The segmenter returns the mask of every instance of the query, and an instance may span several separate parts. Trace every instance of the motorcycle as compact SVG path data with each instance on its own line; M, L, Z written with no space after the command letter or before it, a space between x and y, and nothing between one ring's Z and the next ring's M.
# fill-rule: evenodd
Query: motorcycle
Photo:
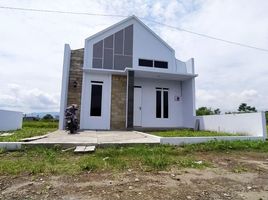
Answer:
M78 120L76 114L77 109L77 105L73 104L73 105L66 108L65 113L66 125L66 129L70 131L70 134L73 134L77 132L78 128Z

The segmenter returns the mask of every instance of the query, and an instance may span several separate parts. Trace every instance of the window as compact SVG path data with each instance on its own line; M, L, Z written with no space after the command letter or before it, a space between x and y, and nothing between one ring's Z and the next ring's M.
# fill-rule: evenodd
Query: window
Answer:
M167 69L168 67L168 62L164 61L160 61L145 59L139 59L139 66L147 67L151 67L158 68Z
M169 117L169 113L168 98L168 88L156 88L156 118L167 118Z
M164 118L168 118L168 91L165 91L164 89L163 94L163 111L164 109L163 114Z
M153 60L141 59L139 59L139 66L153 67Z
M92 81L91 88L91 101L90 112L90 116L101 116L102 104L102 83L104 82L98 82Z
M159 91L158 89L156 92L156 118L161 118L161 104L162 106L161 99L162 99L161 96L161 90Z
M168 62L162 61L154 61L154 67L157 68L162 68L167 69L168 67Z

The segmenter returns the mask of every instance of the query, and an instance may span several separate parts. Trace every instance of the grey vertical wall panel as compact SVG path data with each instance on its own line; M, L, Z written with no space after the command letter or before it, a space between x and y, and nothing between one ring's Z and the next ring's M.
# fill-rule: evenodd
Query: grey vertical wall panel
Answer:
M92 67L95 68L113 69L118 70L123 70L127 67L132 69L133 51L133 25L131 25L109 36L98 42L93 45L93 54Z
M133 25L126 27L125 30L124 45L124 55L131 55L132 57L133 53Z
M103 66L103 68L106 69L113 69L113 49L105 49L104 47L104 58L103 63L104 61Z
M114 69L119 70L124 70L126 67L131 68L132 68L132 58L131 56L127 56L115 55L114 58Z
M92 64L93 68L102 68L102 59L97 58L93 58Z
M114 48L115 54L119 54L122 55L123 53L123 30L121 30L116 33L115 34L115 39L114 37L115 41L114 42L115 46Z
M104 48L113 48L113 35L110 36L105 38L104 41Z
M103 56L103 40L102 40L97 43L93 45L93 57L96 58L102 58Z

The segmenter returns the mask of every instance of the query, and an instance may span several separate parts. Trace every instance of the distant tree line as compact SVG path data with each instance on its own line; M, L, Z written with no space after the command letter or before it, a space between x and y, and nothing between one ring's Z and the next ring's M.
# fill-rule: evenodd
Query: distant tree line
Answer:
M25 113L23 120L26 121L58 121L58 118L57 117L53 117L53 115L49 114L44 115L43 117L35 116L27 116Z
M213 109L209 107L200 107L196 110L196 114L197 116L208 115L214 115L221 114L221 112L219 108L215 109ZM233 112L225 112L225 114L244 113L258 112L256 111L258 110L254 107L250 106L245 103L241 103L238 108L237 111ZM268 117L268 110L266 113L266 120Z

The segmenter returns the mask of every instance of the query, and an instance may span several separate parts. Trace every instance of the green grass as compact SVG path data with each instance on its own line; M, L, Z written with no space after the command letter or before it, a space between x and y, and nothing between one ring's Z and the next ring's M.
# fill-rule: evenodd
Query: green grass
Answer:
M182 169L183 168L203 168L213 166L208 162L202 159L202 163L196 162L200 160L200 152L211 152L217 154L217 152L247 152L251 151L258 152L268 152L268 143L263 141L240 141L226 142L228 141L218 142L215 141L201 144L186 145L182 147L163 145L149 146L151 145L137 145L125 147L116 147L98 148L95 153L89 154L76 154L71 151L69 152L63 152L57 148L51 148L37 147L24 149L20 151L10 152L0 151L0 175L7 174L38 174L42 173L49 174L77 174L90 171L101 172L105 171L110 172L123 171L128 169L132 169L138 171L151 171L168 170L172 168ZM241 168L233 170L241 171Z
M58 122L50 121L24 121L23 124L22 129L13 131L6 131L14 134L10 136L0 137L0 142L15 142L20 140L21 139L30 137L43 135L53 131L57 130L58 126Z
M208 131L196 131L188 129L179 129L177 130L168 130L153 132L149 132L149 134L151 134L163 137L193 137L210 136L237 136L242 134L233 134L220 132Z

